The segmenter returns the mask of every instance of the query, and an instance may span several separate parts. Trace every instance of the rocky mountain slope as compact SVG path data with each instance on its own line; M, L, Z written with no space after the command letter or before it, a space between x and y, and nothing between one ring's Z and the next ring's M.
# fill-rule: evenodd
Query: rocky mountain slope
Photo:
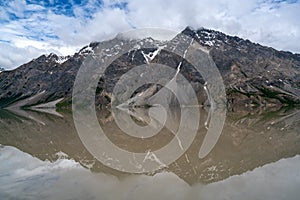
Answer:
M204 91L204 86L205 82L199 73L190 64L179 57L161 49L165 45L174 45L176 41L176 37L169 41L158 41L151 38L147 38L139 40L130 40L119 37L117 37L112 40L101 42L94 42L83 48L77 53L71 56L61 57L54 54L47 55L43 55L11 71L3 71L0 75L0 107L16 106L26 106L50 102L64 97L64 100L58 104L61 106L69 106L71 101L73 85L78 71L81 65L87 56L93 54L97 47L101 49L108 55L111 53L110 44L122 43L123 42L141 44L147 43L153 47L153 49L145 49L137 48L123 55L113 62L106 70L103 77L99 80L98 87L96 91L96 105L108 105L111 100L111 94L115 84L124 73L136 66L148 63L157 63L164 64L173 68L176 70L178 65L181 65L180 72L192 85L198 96L200 104L205 104L207 97ZM223 78L225 86L228 102L228 106L244 106L253 107L276 106L296 104L300 104L300 54L295 54L283 51L278 51L272 48L259 45L243 39L236 37L229 36L217 31L204 29L193 30L188 27L181 32L191 37L200 44L201 49L209 53L219 70ZM159 85L147 85L141 88L137 92L148 90L152 88L153 92L147 96L153 95L162 87Z

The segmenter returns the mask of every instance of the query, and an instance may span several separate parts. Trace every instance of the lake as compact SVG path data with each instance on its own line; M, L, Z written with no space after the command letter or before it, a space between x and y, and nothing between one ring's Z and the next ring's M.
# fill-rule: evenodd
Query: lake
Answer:
M207 134L207 122L209 115L205 109L200 108L200 120L196 121L199 126L191 144L184 153L171 163L154 172L136 173L131 173L111 167L106 163L99 161L86 145L76 129L71 111L39 110L0 110L0 199L110 199L114 200L121 199L133 200L138 199L231 199L299 199L300 173L300 110L293 108L242 110L228 111L222 134L218 136L210 152L202 158L199 158L199 151ZM132 152L143 153L157 150L165 146L175 137L172 130L178 129L179 120L177 110L173 114L173 120L169 122L168 127L162 127L159 133L151 137L139 138L126 134L119 127L115 120L117 114L107 110L97 111L98 120L107 138L119 148ZM147 122L147 109L142 109L131 114L134 121L141 126L145 126ZM193 121L192 117L185 120ZM171 151L169 156L173 155Z

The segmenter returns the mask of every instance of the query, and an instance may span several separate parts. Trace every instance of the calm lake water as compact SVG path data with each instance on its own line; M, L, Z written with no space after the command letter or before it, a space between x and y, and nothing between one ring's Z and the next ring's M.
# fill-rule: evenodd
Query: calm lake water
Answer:
M170 165L154 173L138 174L132 174L118 171L104 165L89 152L82 142L75 128L71 112L58 112L45 110L49 113L25 110L14 111L0 110L0 199L84 199L117 200L126 199L130 200L141 199L184 199L188 200L203 199L291 199L298 200L300 195L300 110L287 108L278 110L234 111L228 112L223 131L212 151L201 160L198 156L199 150L207 131L205 124L208 114L202 110L197 134L192 144L182 156ZM141 140L124 134L114 121L114 117L108 110L97 113L99 121L107 137L115 144L121 148L136 152L145 152L163 147L175 136L169 131L164 129L154 137ZM136 119L137 123L143 125L143 121Z

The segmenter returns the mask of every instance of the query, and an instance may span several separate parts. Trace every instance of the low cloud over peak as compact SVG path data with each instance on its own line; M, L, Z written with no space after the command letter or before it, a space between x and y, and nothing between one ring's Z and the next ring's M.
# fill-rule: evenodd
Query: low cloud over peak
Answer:
M11 69L40 55L40 54L53 52L64 55L71 54L85 45L92 41L100 41L114 36L119 33L133 28L158 27L180 31L187 26L198 27L204 27L221 31L231 35L235 35L282 50L286 50L294 52L300 52L300 21L298 15L300 11L300 2L295 0L282 1L264 0L246 0L242 3L238 0L226 0L221 2L216 0L194 0L190 1L178 0L155 0L151 1L125 0L102 1L92 0L79 1L75 0L63 1L9 0L0 1L0 49L0 67Z

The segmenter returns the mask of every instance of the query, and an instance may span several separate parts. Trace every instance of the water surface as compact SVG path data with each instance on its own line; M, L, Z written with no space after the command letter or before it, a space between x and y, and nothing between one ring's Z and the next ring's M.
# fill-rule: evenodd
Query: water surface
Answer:
M13 112L5 110L0 111L0 199L148 199L291 199L298 199L300 180L300 159L298 155L300 151L300 111L286 108L278 110L237 111L228 113L223 131L217 143L209 154L201 160L198 156L199 150L207 131L205 124L207 114L203 109L201 112L200 127L194 141L186 153L166 168L150 174L133 174L117 171L102 164L88 151L81 141L75 129L71 112L48 113L28 110L19 112ZM122 148L135 152L144 152L160 148L168 143L174 136L171 131L165 128L154 137L141 140L125 134L118 128L110 111L106 110L98 113L98 119L108 138L115 144ZM135 119L137 123L144 124L143 120ZM176 122L173 126L176 130Z

